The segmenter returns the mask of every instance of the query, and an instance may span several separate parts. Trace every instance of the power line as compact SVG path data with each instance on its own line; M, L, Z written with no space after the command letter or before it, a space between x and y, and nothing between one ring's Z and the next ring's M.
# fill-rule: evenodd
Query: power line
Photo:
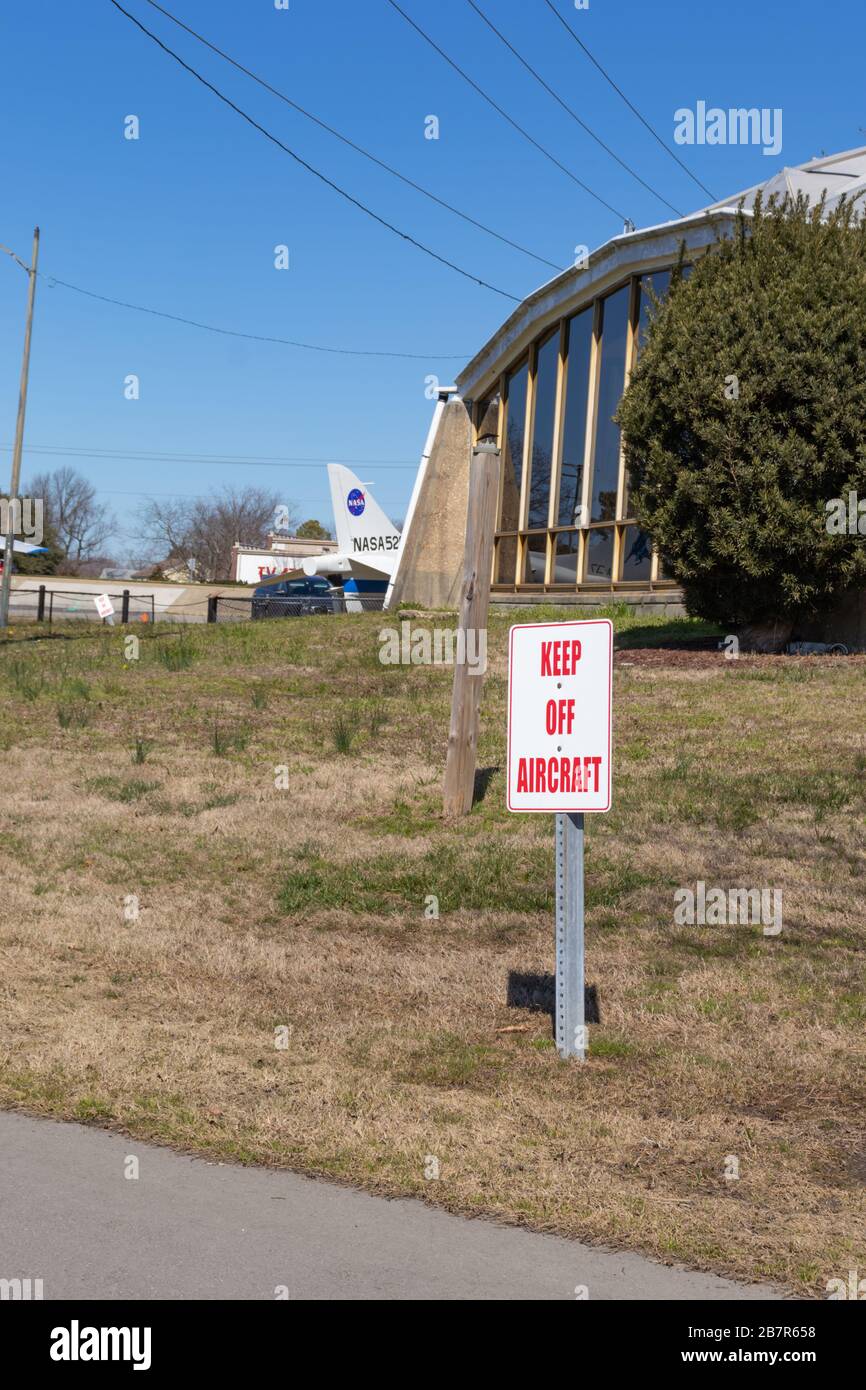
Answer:
M184 31L306 118L405 184L471 225L536 261L559 272L563 267L533 252L450 204L388 164L294 101L178 18L154 0L146 0L150 5Z
M329 463L341 464L345 466L398 470L417 468L417 460L404 462L391 460L290 456L239 456L150 452L109 449L85 446L50 446L28 445L24 451L27 455L77 457L103 462L121 460L143 463L176 463L184 465L200 464L229 466L304 467L320 466ZM12 445L1 444L0 451L8 453Z
M692 172L640 112L602 66L555 7L551 0L544 0L544 2L605 79L658 142L665 151L704 192L715 201L716 197Z
M429 361L466 360L466 354L427 354L372 350L362 350L327 346L228 329L204 323L166 312L109 297L73 284L46 272L38 272L41 279L45 279L50 287L58 285L90 298L119 307L162 318L220 335L287 346L313 352L351 356L392 358Z
M121 490L109 489L93 486L93 491L100 496L113 496L192 500L198 501L202 497L201 493L192 494L172 492L171 493L157 492L150 490ZM300 508L320 506L324 498L320 496L315 498L291 498L291 505Z
M630 220L582 181L522 127L449 56L394 0L386 0L391 6L489 105L563 173L592 197L624 222Z
M537 81L557 102L560 106L596 143L649 192L679 217L683 216L682 212L673 205L657 190L643 179L633 168L620 158L560 96L497 28L474 0L466 0L472 9Z
M305 160L247 113L152 33L133 15L115 0L108 0L111 4L153 42L245 121L300 165L354 206L385 228L423 252L428 256L476 284L516 303L522 303L521 297L513 295L487 282L444 257L379 215Z

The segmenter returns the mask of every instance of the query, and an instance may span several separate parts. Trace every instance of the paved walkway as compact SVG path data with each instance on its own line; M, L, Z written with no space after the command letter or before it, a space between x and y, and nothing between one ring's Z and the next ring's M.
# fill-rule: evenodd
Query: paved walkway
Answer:
M45 1299L192 1299L271 1300L282 1285L295 1300L574 1300L576 1286L587 1285L590 1300L651 1299L741 1300L779 1297L765 1286L742 1286L713 1276L664 1267L636 1255L605 1251L560 1238L458 1217L411 1200L390 1200L290 1173L207 1162L96 1129L0 1112L0 1278L42 1278ZM128 1155L138 1158L139 1180L124 1177Z

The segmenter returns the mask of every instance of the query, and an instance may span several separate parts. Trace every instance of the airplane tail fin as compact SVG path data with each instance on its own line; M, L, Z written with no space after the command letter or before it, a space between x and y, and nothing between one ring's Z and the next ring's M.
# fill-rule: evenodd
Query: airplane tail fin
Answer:
M343 465L327 464L337 540L339 551L360 561L393 558L399 545L400 533L356 475Z

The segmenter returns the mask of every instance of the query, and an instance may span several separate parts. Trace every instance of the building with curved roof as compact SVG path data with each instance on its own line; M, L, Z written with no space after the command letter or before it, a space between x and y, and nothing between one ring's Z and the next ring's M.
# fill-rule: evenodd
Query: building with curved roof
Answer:
M824 197L831 208L845 195L866 212L866 151L865 147L781 170L765 182L677 220L641 229L628 229L593 251L578 247L575 263L528 296L473 356L452 387L440 392L404 528L400 558L388 599L441 607L456 603L462 559L471 446L481 438L495 438L502 452L491 592L493 602L528 603L544 600L588 604L624 599L661 612L682 611L680 593L633 513L620 433L613 418L637 356L653 297L663 297L682 246L687 265L733 231L739 206L749 212L760 190L765 198L803 193L814 203Z

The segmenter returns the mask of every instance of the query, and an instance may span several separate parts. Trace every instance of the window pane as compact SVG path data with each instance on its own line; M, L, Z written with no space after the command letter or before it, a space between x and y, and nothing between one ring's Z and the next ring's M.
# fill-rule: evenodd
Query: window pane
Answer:
M479 441L490 435L498 441L499 394L497 393L480 403L477 416L478 423L477 436Z
M652 550L649 534L638 527L632 526L625 529L624 537L622 580L626 581L649 580L651 575Z
M612 419L624 391L624 382L630 286L626 285L603 301L603 316L600 375L591 510L591 520L611 520L615 518L619 463L620 431Z
M568 357L563 448L558 515L558 525L567 526L575 524L582 491L593 318L593 311L590 307L571 319L568 326Z
M555 538L555 550L552 582L556 584L568 584L572 585L576 584L579 544L579 532L566 532L558 534Z
M528 363L508 378L508 397L506 431L503 465L503 486L500 530L518 529L519 521L519 508L525 428L526 393L528 374Z
M670 271L664 270L642 277L640 287L640 299L638 333L638 348L643 345L650 320L656 309L652 295L658 300L664 300L670 286Z
M586 582L608 584L612 581L614 546L614 532L612 527L587 531L588 557L586 572Z
M517 551L517 536L506 536L498 539L496 546L495 582L501 584L513 584L515 580L516 559Z
M524 550L524 560L523 583L542 584L545 579L546 549L546 535L533 535L526 538Z
M528 527L532 529L547 526L554 431L554 420L559 352L559 333L555 332L537 352L534 424L529 485Z

